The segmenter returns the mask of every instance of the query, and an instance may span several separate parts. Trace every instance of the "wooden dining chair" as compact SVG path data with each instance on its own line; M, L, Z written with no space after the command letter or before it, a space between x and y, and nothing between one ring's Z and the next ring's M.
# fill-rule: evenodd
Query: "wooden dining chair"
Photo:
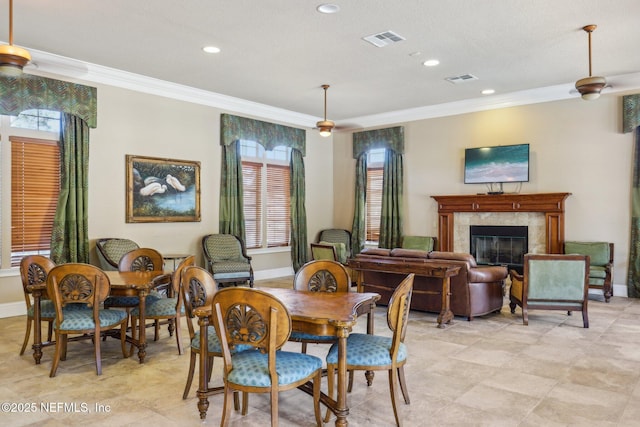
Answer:
M296 274L294 280L294 289L300 291L323 292L349 292L351 280L348 272L344 266L337 261L325 260L314 260L303 265ZM307 344L312 343L312 344L333 343L337 340L335 336L322 336L296 331L292 331L289 340L302 343L302 352L307 353Z
M271 426L278 426L278 392L300 387L310 381L313 381L313 405L317 425L322 426L319 403L322 362L318 357L301 353L281 350L282 346L287 342L292 328L290 313L278 298L257 289L238 287L219 290L215 295L213 301L215 312L214 320L222 350L224 365L224 405L221 426L228 426L231 413L232 393L239 390L243 395L243 415L248 393L270 393L271 413ZM238 345L250 346L256 349L231 353Z
M407 349L404 343L413 288L414 274L409 274L398 286L392 295L388 305L387 314L387 324L393 333L393 337L356 333L350 334L347 338L347 371L362 370L368 371L383 370L389 370L389 384L392 406L397 427L401 425L396 406L397 384L399 383L406 405L410 402L404 374L404 367L407 357ZM335 343L330 349L326 358L329 397L333 397L334 393L335 374L338 361L338 347ZM328 410L324 421L327 422L330 415ZM352 384L350 381L349 390L350 392ZM371 385L370 380L367 385Z
M32 323L34 323L34 309L31 299L32 290L29 287L33 285L46 284L48 274L56 265L52 260L44 256L38 255L32 255L21 258L20 267L20 272L21 278L27 310L27 322L24 341L19 355L24 355L30 336ZM52 324L55 317L55 308L53 303L49 298L45 291L40 298L40 320L48 322L47 342L51 342L53 329Z
M120 328L120 335L122 352L124 357L128 357L126 346L126 325L127 317L126 312L119 310L102 309L102 304L109 294L110 290L110 281L106 274L99 268L89 264L69 263L54 267L49 273L47 280L47 292L54 304L56 313L55 322L55 353L49 377L55 377L60 360L65 360L69 335L82 335L89 334L93 337L97 376L102 374L101 361L101 333L108 330Z
M183 354L183 347L181 337L181 330L180 323L181 317L184 313L184 306L182 300L181 289L181 276L184 269L195 264L195 256L191 255L186 258L181 262L173 273L169 283L161 284L154 289L162 296L147 300L145 315L146 319L155 321L157 326L160 320L168 320L170 336L174 330L175 332L179 355ZM132 331L133 339L137 340L137 330L146 331L146 327L138 328L137 323L140 315L138 305L130 311L132 326ZM156 325L156 341L158 335Z

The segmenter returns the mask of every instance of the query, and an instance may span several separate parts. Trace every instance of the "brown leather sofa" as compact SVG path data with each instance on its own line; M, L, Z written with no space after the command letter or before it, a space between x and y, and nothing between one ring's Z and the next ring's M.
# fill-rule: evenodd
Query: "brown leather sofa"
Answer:
M379 304L386 305L392 293L406 275L412 272L412 267L425 262L449 265L457 265L461 267L457 275L451 277L450 286L451 297L450 308L456 316L465 316L471 321L473 317L500 311L503 305L503 295L504 279L508 276L507 268L502 266L478 266L473 256L469 254L451 252L410 250L398 248L394 249L366 248L354 259L361 260L392 259L402 265L402 273L365 270L361 272L364 292L376 292L382 295ZM430 312L440 312L442 304L441 292L442 288L441 279L416 275L414 281L414 291L411 304L412 309Z

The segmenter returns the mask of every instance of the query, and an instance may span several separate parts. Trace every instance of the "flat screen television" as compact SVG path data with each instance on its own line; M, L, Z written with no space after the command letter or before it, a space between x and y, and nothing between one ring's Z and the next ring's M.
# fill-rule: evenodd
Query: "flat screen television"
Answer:
M529 144L469 148L465 149L464 178L464 182L468 184L481 183L529 182Z

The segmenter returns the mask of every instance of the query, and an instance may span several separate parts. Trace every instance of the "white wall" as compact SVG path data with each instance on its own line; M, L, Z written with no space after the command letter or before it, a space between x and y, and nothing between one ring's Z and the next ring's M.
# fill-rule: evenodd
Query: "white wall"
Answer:
M470 147L529 143L531 154L530 182L522 184L521 193L558 192L572 192L566 201L566 216L565 239L607 241L615 243L614 284L625 289L628 263L633 142L633 134L621 134L621 96L609 95L592 102L574 99L403 123L405 131L405 211L404 230L406 234L437 236L437 205L431 195L444 195L472 194L488 191L484 185L463 184L464 149ZM353 214L354 172L355 162L352 158L352 135L343 135L336 138L334 152L334 203L336 207L334 217L337 224L350 228ZM516 185L505 185L504 191L515 191Z
M92 262L97 263L94 246L95 239L103 237L127 237L146 247L153 247L164 253L196 253L198 265L203 265L200 241L203 235L218 232L220 169L221 154L220 141L220 114L230 112L215 108L98 84L98 127L91 130L89 164L89 236L92 247ZM125 222L125 158L127 154L194 161L201 161L201 222L141 223L129 224ZM307 130L305 166L306 171L307 219L309 240L313 241L319 229L332 226L333 203L332 140L320 137L315 131ZM0 317L23 314L25 310L22 288L17 269L0 271ZM256 279L292 274L290 250L252 254ZM10 239L2 238L3 255L8 255ZM3 225L10 223L10 218L2 218Z

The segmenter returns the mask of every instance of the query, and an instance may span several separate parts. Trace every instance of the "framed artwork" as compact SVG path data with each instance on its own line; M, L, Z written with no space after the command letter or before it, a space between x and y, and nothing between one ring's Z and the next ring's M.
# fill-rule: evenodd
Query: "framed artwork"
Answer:
M151 222L197 222L201 220L200 205L200 162L126 155L126 223Z

